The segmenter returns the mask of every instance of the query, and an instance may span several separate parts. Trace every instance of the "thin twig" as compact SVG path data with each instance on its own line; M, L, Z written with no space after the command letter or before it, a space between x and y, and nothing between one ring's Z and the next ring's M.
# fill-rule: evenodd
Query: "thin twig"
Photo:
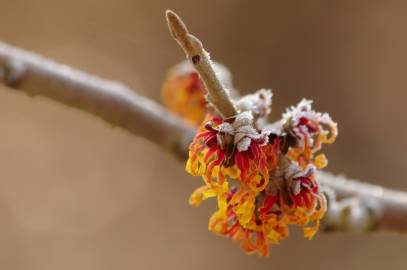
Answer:
M184 23L177 14L170 10L166 10L166 16L170 32L173 37L184 50L188 58L195 67L206 87L208 92L207 99L216 109L222 117L227 118L235 116L237 113L236 109L230 97L227 89L222 84L214 70L212 61L211 61L208 53L204 49L201 41L196 37L190 34Z
M128 87L120 83L100 78L55 62L37 55L0 42L0 78L3 83L12 88L17 89L31 96L36 95L45 97L63 104L89 112L115 126L121 127L135 135L143 137L170 151L176 158L185 161L189 143L195 132L193 128L185 125L183 121L152 100L137 94ZM386 230L398 232L407 232L407 193L387 189L332 175L328 173L319 172L318 179L324 187L329 187L341 198L357 198L358 204L342 204L331 201L326 220L327 228L336 231L343 231L362 232L380 230ZM363 221L358 223L351 217L356 217L356 221ZM361 217L360 213L367 213Z

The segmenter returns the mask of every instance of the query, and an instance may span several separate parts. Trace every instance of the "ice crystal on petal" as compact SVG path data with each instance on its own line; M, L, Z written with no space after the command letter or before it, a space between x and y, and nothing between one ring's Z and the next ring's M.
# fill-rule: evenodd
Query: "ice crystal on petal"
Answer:
M251 142L251 138L247 137L243 137L243 138L239 140L236 144L237 146L237 150L240 152L247 151L250 146Z
M251 126L253 123L253 116L251 112L249 111L245 111L241 113L240 113L236 116L234 121L233 123L233 127L238 128L238 127L247 126Z
M261 116L259 117L263 117L267 115L271 112L272 97L273 95L271 89L261 89L254 93L255 94L250 94L243 97L238 100L236 105L240 111L251 111L255 114Z

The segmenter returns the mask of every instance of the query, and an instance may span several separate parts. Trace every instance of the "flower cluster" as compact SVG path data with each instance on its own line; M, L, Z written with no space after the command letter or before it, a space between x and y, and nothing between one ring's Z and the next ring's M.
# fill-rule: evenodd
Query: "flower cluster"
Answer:
M337 127L328 114L321 114L311 109L311 101L303 100L296 106L289 108L283 115L281 121L268 125L266 118L271 111L271 91L262 89L252 95L247 96L236 102L239 112L236 116L230 119L224 119L212 114L207 115L190 146L186 169L191 175L203 177L204 185L193 192L189 202L197 207L203 200L213 197L217 197L218 209L209 220L209 230L239 242L246 253L257 253L262 256L267 256L270 244L276 244L288 236L288 225L293 224L303 227L305 237L311 239L317 231L321 220L326 210L326 202L315 175L316 170L328 165L325 155L317 153L323 144L333 143L337 134Z

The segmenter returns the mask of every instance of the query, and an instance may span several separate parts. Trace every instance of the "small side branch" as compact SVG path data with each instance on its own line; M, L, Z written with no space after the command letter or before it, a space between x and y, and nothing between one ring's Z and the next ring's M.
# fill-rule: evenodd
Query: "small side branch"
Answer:
M206 87L208 92L207 99L215 108L223 118L227 118L235 116L237 113L236 109L229 96L229 91L225 89L214 70L212 61L211 61L208 53L204 49L201 41L196 37L190 34L184 23L177 14L170 10L166 10L166 16L170 32L173 37L184 50L188 58L195 67Z

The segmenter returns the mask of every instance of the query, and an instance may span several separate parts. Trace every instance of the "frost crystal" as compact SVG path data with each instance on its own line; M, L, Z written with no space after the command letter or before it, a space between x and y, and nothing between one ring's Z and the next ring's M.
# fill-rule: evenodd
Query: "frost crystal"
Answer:
M255 114L260 116L263 117L269 114L271 111L272 95L273 97L272 91L269 89L261 89L259 90L253 94L247 95L238 100L236 106L237 104L238 109L242 111L251 111Z
M331 118L328 113L322 113L312 110L312 106L313 100L302 99L296 106L292 106L284 113L282 118L283 122L291 122L291 126L296 126L300 125L304 118L310 121L318 122L324 124L332 124L336 125Z
M234 136L234 142L239 152L247 151L253 140L261 146L268 143L268 135L271 133L267 130L263 131L260 134L253 126L253 117L252 113L247 111L248 112L243 112L237 115L232 123L225 122L216 127L216 130L219 132ZM220 144L222 139L218 138L218 142Z

